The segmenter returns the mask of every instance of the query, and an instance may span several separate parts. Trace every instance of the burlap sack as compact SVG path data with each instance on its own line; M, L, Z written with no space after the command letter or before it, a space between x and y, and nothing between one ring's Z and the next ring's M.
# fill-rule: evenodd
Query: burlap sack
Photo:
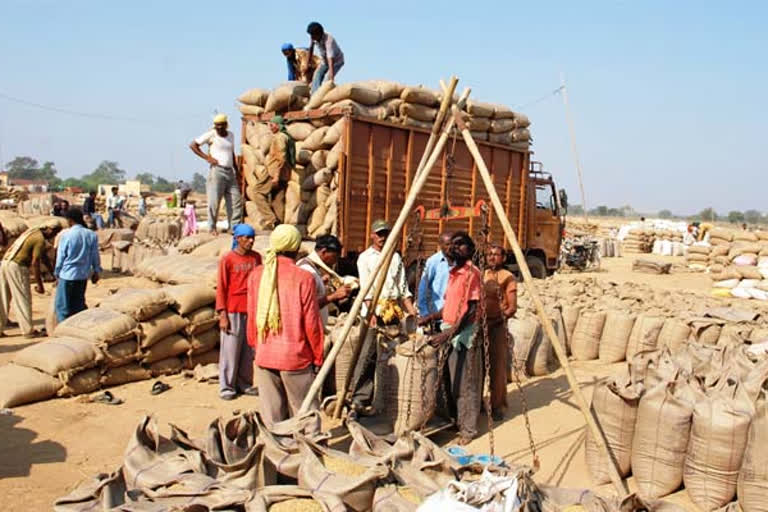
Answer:
M149 364L168 358L178 356L182 354L186 354L191 348L189 341L185 338L177 334L173 334L155 343L144 351L144 355L142 359L142 363Z
M335 83L331 81L325 81L311 96L305 108L305 109L310 110L319 108L325 101L325 95L335 87Z
M750 422L755 411L753 404L737 381L725 381L711 396L703 397L696 403L693 413L690 439L685 461L684 482L688 495L697 506L704 510L714 510L723 506L732 500L735 496L739 471L747 441Z
M494 112L494 105L469 99L466 103L465 109L469 114L473 116L486 117L492 117Z
M215 290L206 286L189 284L190 285L183 285L167 287L164 289L172 301L171 307L175 309L179 314L184 315L205 306L215 303L216 297Z
M341 140L346 124L346 119L342 117L329 127L324 136L321 144L325 147L330 147L334 145Z
M180 331L188 327L189 321L173 311L168 310L145 322L139 323L138 336L142 348L149 348L160 340Z
M182 357L182 362L185 369L193 369L199 365L218 364L219 360L219 350L218 348L204 353Z
M213 328L206 331L197 333L190 337L189 341L191 346L190 353L192 355L196 355L204 353L214 349L218 346L220 337L219 330L218 328Z
M437 96L434 91L421 87L405 87L402 92L400 97L404 102L419 104L431 107L437 106L439 102Z
M338 85L326 93L323 102L330 102L334 103L346 100L351 100L364 105L372 106L378 104L381 100L381 94L377 89L354 83L349 83L342 85Z
M372 512L416 512L419 506L425 499L408 485L389 484L383 486L377 487L373 497Z
M637 318L634 324L628 343L627 348L626 358L629 362L637 353L644 351L656 349L659 334L664 323L664 318L640 314Z
M247 511L252 512L282 512L305 511L330 512L342 512L346 510L343 501L334 495L307 490L291 485L275 485L261 488L247 504Z
M101 377L101 385L106 387L115 386L131 382L150 379L152 376L149 370L136 363L130 363L126 365L106 370Z
M102 356L93 344L88 341L74 338L51 338L45 341L27 347L17 353L13 359L13 363L17 365L36 369L55 377L62 373L69 374L97 365L100 361Z
M419 121L431 123L434 122L438 112L436 108L432 108L427 106L414 103L405 103L400 104L399 111L400 116L415 119Z
M139 344L135 339L122 342L105 347L102 350L104 360L104 364L108 367L116 367L123 366L138 359L140 357Z
M271 471L292 479L297 479L303 456L300 452L299 444L294 434L309 435L320 430L320 413L316 411L309 411L303 414L292 417L285 421L274 424L270 429L266 427L258 414L254 418L259 427L260 436L265 445L265 473Z
M136 289L122 288L115 293L101 300L97 306L130 315L139 322L150 319L163 311L168 307L170 300L162 289Z
M581 306L566 306L568 305L560 307L562 314L562 318L564 327L564 331L566 350L569 355L571 354L571 348L572 340L575 329L581 310Z
M724 322L720 320L705 317L703 318L693 318L688 321L691 332L689 336L689 340L695 342L706 345L716 345L718 341Z
M238 105L238 109L242 114L247 115L259 115L266 111L263 107L248 105Z
M269 112L283 112L296 107L302 108L306 103L300 102L300 98L309 98L309 86L303 82L299 81L291 81L285 83L271 91L264 106L265 110Z
M166 375L170 375L178 373L182 370L183 366L182 360L179 357L174 356L166 358L154 362L149 365L149 369L152 376L155 377Z
M3 385L0 389L0 408L8 408L29 403L48 399L56 395L62 385L60 380L38 370L13 364L0 365L0 381Z
M554 341L548 337L545 330L541 327L539 336L534 339L528 352L528 356L526 362L526 374L530 376L542 376L554 372L559 366L559 360L556 358L553 346ZM563 326L561 322L550 316L556 335L562 337Z
M287 125L286 130L291 137L296 141L303 141L316 129L311 123L305 122L294 122Z
M311 151L315 151L319 150L323 148L323 140L326 134L330 127L324 126L314 130L302 143L302 148ZM314 159L313 164L314 166Z
M94 344L111 344L118 343L133 337L138 324L131 316L103 308L93 308L85 310L70 317L63 322L57 325L54 335L58 337L71 337L86 340Z
M698 398L695 390L683 380L679 379L646 391L639 404L632 448L631 465L640 496L645 499L658 499L675 491L681 486L694 405Z
M626 477L630 472L632 447L638 407L643 388L641 384L632 384L628 378L615 377L599 384L593 393L591 407L599 422L600 428L606 437L608 446L613 458L613 462L607 460L589 429L587 429L585 444L585 451L586 463L595 484L603 484L611 482L608 470L609 464L615 464L621 476Z
M740 230L735 232L733 237L734 241L756 242L760 239L756 233L754 232L744 230Z
M344 388L346 379L351 366L355 347L360 342L361 319L357 317L334 363L334 386L332 391L335 392ZM341 313L337 318L335 326L333 327L329 336L330 344L335 345L342 342L340 338L341 332L349 314L347 313Z
M665 320L657 340L657 346L669 349L672 353L676 353L684 346L688 339L690 332L690 328L688 324L676 318L669 318Z
M244 104L249 105L264 107L265 104L270 94L268 90L257 88L247 90L238 97L238 101Z
M679 367L668 351L656 350L638 352L629 363L629 370L631 379L633 383L641 383L647 389L651 389L660 383L675 380L680 375L687 374L684 372L679 372Z
M580 315L575 328L571 345L571 351L574 359L584 361L597 359L599 352L599 345L606 317L606 312L598 312L582 311Z
M189 336L207 331L218 325L219 318L212 306L205 306L194 311L186 315L186 319L189 323L184 329L185 334Z
M533 346L537 339L541 337L541 327L537 319L533 315L527 316L518 313L518 318L513 317L507 320L507 328L514 340L514 364L518 371L524 372L527 371L527 363L529 355Z
M755 413L749 428L746 444L737 482L737 490L738 502L744 512L768 512L768 502L766 498L768 494L768 453L765 448L768 444L768 395L765 389L762 389L755 405Z
M709 232L711 238L718 238L729 241L729 242L733 240L733 232L730 230L721 228L713 227Z
M189 253L199 246L214 239L213 235L207 232L188 236L183 238L176 246L176 250L180 253L185 254Z
M465 123L467 127L470 131L475 131L486 132L491 128L492 122L490 118L480 117L470 117L466 119Z
M101 388L101 371L97 368L92 368L74 374L64 382L64 386L60 388L57 394L64 397L90 393Z
M326 160L326 164L327 168L332 169L337 169L339 165L340 158L343 151L343 141L340 140L331 148L327 155Z
M377 482L389 476L389 469L374 459L368 460L350 457L346 453L324 447L303 438L299 442L302 459L298 475L298 482L300 487L338 496L350 510L361 512L371 510L373 501L373 496Z
M635 315L616 310L611 310L606 313L605 321L599 344L599 358L601 362L610 363L620 362L625 359L627 346L629 339L635 320Z

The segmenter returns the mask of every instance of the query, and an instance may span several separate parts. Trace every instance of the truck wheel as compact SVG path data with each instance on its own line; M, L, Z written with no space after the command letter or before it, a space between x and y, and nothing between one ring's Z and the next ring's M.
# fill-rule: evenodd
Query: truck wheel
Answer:
M526 261L532 276L537 279L543 279L547 277L547 271L546 267L544 263L539 257L533 256L526 257Z

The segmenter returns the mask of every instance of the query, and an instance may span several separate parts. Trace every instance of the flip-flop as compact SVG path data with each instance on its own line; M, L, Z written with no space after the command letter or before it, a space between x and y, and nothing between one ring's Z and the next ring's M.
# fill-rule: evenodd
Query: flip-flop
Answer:
M123 400L114 396L110 391L106 391L101 394L93 398L92 402L96 403L100 403L110 405L119 405L123 403Z
M161 381L156 381L153 385L151 390L151 394L154 395L158 395L172 388L168 385Z

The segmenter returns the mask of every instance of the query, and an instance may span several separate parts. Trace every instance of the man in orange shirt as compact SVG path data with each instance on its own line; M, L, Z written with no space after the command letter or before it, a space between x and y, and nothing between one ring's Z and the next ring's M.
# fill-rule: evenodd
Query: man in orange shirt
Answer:
M492 245L488 250L486 257L488 267L483 275L486 298L486 313L488 324L490 371L490 385L492 416L495 421L502 421L507 402L506 386L507 382L507 365L508 353L506 320L515 314L517 307L517 286L515 276L503 267L506 255L504 248L498 245Z
M312 274L298 267L295 262L302 236L294 226L284 224L276 227L270 236L270 247L265 256L264 264L254 269L248 280L248 342L255 349L254 370L254 380L260 395L260 414L267 427L296 414L314 379L317 370L323 364L323 327L317 297L315 281ZM319 408L318 398L314 397L313 408Z
M253 385L253 352L246 340L247 316L247 280L250 273L255 267L261 264L261 256L252 250L255 234L253 228L246 224L237 224L233 231L233 249L221 258L219 263L216 304L216 310L219 316L220 340L219 374L220 388L220 397L224 400L234 399L239 391L247 395L257 395L257 390Z
M477 420L480 412L482 385L481 347L476 337L478 330L476 314L478 303L481 297L482 277L480 271L471 261L475 251L474 241L464 232L456 232L451 238L451 255L454 265L450 270L448 283L445 294L443 309L439 312L420 318L419 323L425 325L437 320L442 320L441 328L442 332L432 337L431 343L437 346L449 341L451 345L451 353L448 360L452 399L456 407L456 419L459 430L459 444L468 444L477 434Z

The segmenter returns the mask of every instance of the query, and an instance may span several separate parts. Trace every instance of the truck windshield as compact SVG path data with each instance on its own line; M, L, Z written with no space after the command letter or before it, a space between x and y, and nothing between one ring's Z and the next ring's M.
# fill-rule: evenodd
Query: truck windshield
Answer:
M545 184L536 184L536 207L539 209L549 209L556 215L556 203L552 185L547 183Z

